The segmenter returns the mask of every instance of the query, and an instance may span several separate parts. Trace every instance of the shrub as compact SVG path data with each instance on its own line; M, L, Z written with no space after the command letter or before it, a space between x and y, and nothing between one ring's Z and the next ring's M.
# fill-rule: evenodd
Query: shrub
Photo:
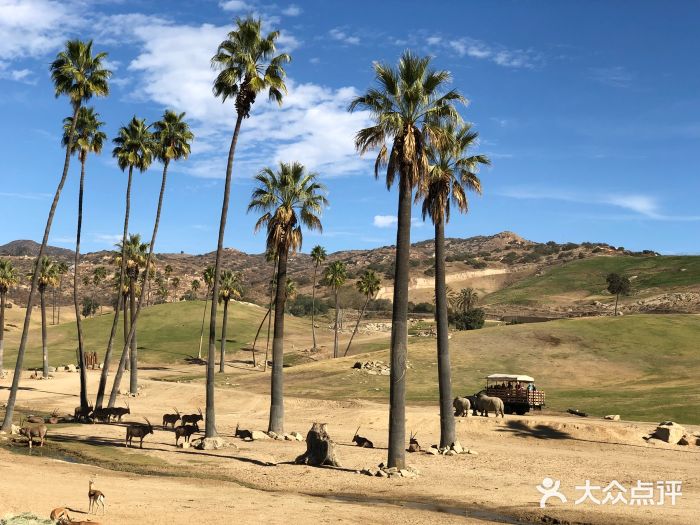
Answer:
M286 310L292 315L299 317L309 315L311 315L313 309L312 304L313 300L311 296L303 294L297 294L292 300L288 300L286 306ZM328 304L322 301L316 300L315 309L315 315L321 315L327 313L329 308Z
M501 261L505 264L510 265L515 264L516 260L517 261L518 257L516 253L511 251L506 254L506 255L502 257Z
M483 261L476 261L470 264L475 269L482 269L487 267L487 263Z
M578 244L570 242L569 242L565 244L561 247L562 252L563 251L569 251L578 248L579 246Z
M428 276L432 276L431 277L435 275L435 271L433 267L430 267L423 271L424 275Z
M98 309L100 305L95 301L89 297L85 297L82 302L82 308L81 313L83 317L88 317L94 315Z
M518 262L525 263L532 263L537 262L542 259L542 255L539 254L534 252L529 252L521 257Z
M462 312L455 314L455 325L458 330L470 330L479 329L484 326L485 318L485 313L483 309L479 308L475 308L468 311Z
M414 313L434 313L435 309L434 304L427 302L422 302L417 304L409 303L409 309L412 304L412 309L409 310Z

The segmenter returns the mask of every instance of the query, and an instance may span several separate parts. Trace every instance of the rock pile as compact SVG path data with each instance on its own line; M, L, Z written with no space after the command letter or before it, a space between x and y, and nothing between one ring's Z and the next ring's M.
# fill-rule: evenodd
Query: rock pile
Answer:
M390 366L382 361L378 360L376 361L371 361L363 362L359 361L355 362L352 368L359 371L364 372L370 375L375 375L390 376ZM412 368L411 362L407 362L407 368Z
M428 454L435 455L452 456L460 454L478 455L477 451L470 449L465 449L458 441L447 447L440 448L436 445L430 445L432 446L424 451Z
M657 442L663 442L676 445L688 446L691 445L700 446L700 432L689 433L683 426L671 421L666 421L659 424L655 430L650 434L643 437L648 443L653 444Z
M421 474L419 470L409 466L404 469L399 469L395 467L386 467L382 462L378 467L374 468L362 469L359 473L370 476L388 478L396 478L400 477L407 478L414 478Z

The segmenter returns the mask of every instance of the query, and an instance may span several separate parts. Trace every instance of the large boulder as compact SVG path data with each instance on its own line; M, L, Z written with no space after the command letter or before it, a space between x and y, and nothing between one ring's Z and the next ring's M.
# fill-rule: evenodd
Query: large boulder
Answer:
M251 436L252 440L261 440L270 439L270 436L266 433L262 431L254 430L252 431L251 432Z
M603 419L615 421L619 421L620 420L620 416L618 415L607 415L603 417L605 418Z
M654 438L672 444L678 444L681 439L685 435L686 431L684 427L672 421L668 421L662 423L657 427L652 436Z

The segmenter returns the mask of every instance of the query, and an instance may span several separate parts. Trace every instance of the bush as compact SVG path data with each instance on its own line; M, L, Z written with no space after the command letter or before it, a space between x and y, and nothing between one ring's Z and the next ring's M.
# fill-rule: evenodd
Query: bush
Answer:
M434 304L426 302L422 302L417 304L409 303L409 308L412 313L434 313L435 309Z
M482 269L487 267L487 263L483 261L476 261L470 264L475 269Z
M517 261L518 257L516 253L511 251L506 254L506 255L502 257L501 261L505 264L510 265L515 264L516 260Z
M519 262L524 263L531 263L538 262L542 257L543 256L537 253L531 252L522 256L519 260Z
M311 296L303 294L299 294L293 298L295 299L287 300L286 307L287 312L298 317L310 315L314 310L316 315L321 315L327 313L329 308L327 303L317 300L316 299L315 310L312 306L313 300Z
M430 267L423 271L424 275L428 276L432 276L431 277L435 275L435 271L433 267Z
M89 297L85 297L82 302L82 308L81 313L83 317L88 317L94 315L97 311L100 305L95 301Z
M595 247L592 251L592 253L601 253L603 251L601 247Z
M479 329L484 326L485 318L485 313L483 309L479 308L475 308L468 311L460 312L455 315L455 325L458 330L470 330Z
M368 304L367 309L371 311L383 311L387 312L392 310L392 301L388 299L375 299L370 301Z
M191 290L189 290L183 294L180 298L181 301L193 301L197 300L197 297L195 292Z
M420 261L416 259L410 259L409 262L410 267L414 268L420 266ZM447 258L446 259L447 261Z

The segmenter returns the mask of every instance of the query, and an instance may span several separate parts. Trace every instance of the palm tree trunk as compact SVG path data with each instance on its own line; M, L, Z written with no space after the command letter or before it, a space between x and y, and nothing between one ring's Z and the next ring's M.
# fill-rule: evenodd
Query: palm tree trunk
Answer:
M405 468L405 395L407 348L408 281L409 277L410 238L411 216L412 190L406 174L402 173L400 177L399 192L397 238L397 245L395 259L395 267L391 341L390 372L390 401L388 467Z
M48 359L47 336L47 327L45 301L45 293L43 289L40 289L40 298L41 320L42 349L43 376L46 380L49 374L48 369Z
M254 339L253 346L253 356L255 356L255 348L259 335L264 324L271 312L271 308L268 308L257 330L256 335Z
M441 216L439 219L435 218L435 292L436 310L435 315L437 327L437 351L439 390L440 414L440 448L451 446L455 441L455 422L452 407L451 365L450 360L446 287L444 220Z
M318 264L315 264L314 269L313 281L312 296L312 328L313 350L315 351L317 347L315 333L315 298L316 284Z
M123 334L124 344L126 345L128 335L129 331L130 321L129 308L130 302L130 297L128 289L124 294L123 301ZM127 345L126 355L126 359L124 363L124 370L129 371L131 367L130 364L130 355L129 348Z
M198 354L198 359L202 359L202 352L203 338L205 321L207 305L209 300L210 286L207 287L207 292L205 296L204 307L201 326L200 340Z
M219 373L225 373L225 358L226 346L228 309L229 300L225 300L224 303L221 342L220 366Z
M221 257L223 253L223 245L228 211L234 154L241 126L243 115L239 113L237 119L231 142L228 156L222 209L220 221L213 281L213 287L212 298L218 297L221 265ZM206 407L205 438L212 438L216 436L215 415L215 390L214 386L215 374L216 330L217 307L216 302L212 300L209 331L209 352L207 362L206 393Z
M59 276L59 291L58 295L57 316L57 324L60 324L60 318L61 306L60 302L62 297L62 284L63 276Z
M368 295L362 309L360 313L354 329L347 347L343 356L346 357L347 355L353 340L358 330L360 323L370 299L370 296Z
M129 334L133 334L130 340L127 335L128 347L130 343L130 363L131 367L130 372L130 393L133 397L138 394L138 355L135 330L134 330L136 314L136 298L135 287L136 275L134 278L130 279L129 289L131 316L131 322Z
M2 292L0 295L0 377L4 376L4 333L5 317L6 297L6 293Z
M55 319L56 311L56 287L52 287L52 325L56 325L56 317Z
M273 302L273 294L276 289L277 277L277 261L276 256L273 265L273 275L271 280L270 289L269 303L268 308L268 320L267 333L265 355L265 359L263 368L263 372L266 372L268 360L269 351L270 331L272 316Z
M12 421L26 348L27 344L35 293L37 289L39 274L39 262L44 255L57 205L68 173L77 117L80 106L78 103L74 108L69 144L66 147L66 152L62 176L57 187L48 216L44 234L34 266L34 271L29 293L22 334L20 341L12 384L5 411L5 417L0 430L7 432L11 430Z
M278 255L278 265L275 303L274 326L272 353L271 396L271 402L268 431L274 432L280 435L284 433L283 375L284 343L284 311L286 298L287 262L288 253L285 248Z
M336 287L335 292L335 313L334 336L334 346L333 357L336 358L338 357L338 339L339 317L338 290Z
M80 405L85 414L88 408L87 389L87 373L85 365L84 352L84 344L79 301L78 295L79 275L80 249L82 222L85 170L86 154L84 151L80 153L81 159L81 173L79 185L78 212L76 240L76 245L74 257L74 271L73 294L74 304L76 316L76 321L78 341L78 358L80 369Z
M117 294L117 304L115 309L114 316L104 360L97 394L95 408L101 408L103 403L104 395L106 388L114 340L116 336L120 311L124 302L124 298L122 292L124 284L126 268L126 244L127 240L130 209L130 195L133 171L133 167L129 167L128 180L126 192L125 215L122 242L122 248L120 270L119 288ZM60 304L59 306L59 323L60 321Z

